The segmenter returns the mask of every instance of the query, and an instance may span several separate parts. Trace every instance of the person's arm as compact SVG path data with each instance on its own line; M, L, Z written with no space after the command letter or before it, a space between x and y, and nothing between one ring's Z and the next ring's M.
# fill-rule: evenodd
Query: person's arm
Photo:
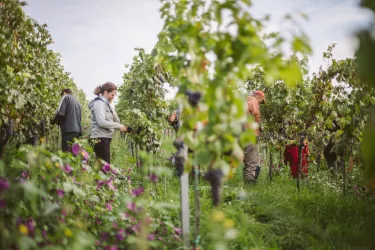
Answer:
M56 112L53 121L52 119L52 124L57 124L59 125L64 120L65 116L66 109L67 105L67 98L64 98L67 96L64 96L60 101L59 106Z
M248 110L249 112L254 118L257 123L260 124L261 120L261 118L259 106L256 102L255 104L254 101L250 100L248 102Z
M120 128L122 125L118 122L113 122L105 120L105 116L107 104L101 101L96 101L93 105L94 114L96 119L96 121L99 127L103 128L112 129L120 129Z

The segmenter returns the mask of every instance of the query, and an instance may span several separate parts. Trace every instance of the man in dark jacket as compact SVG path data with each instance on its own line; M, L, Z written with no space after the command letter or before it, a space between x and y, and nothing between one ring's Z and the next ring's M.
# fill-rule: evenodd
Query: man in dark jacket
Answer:
M55 114L52 124L57 124L60 126L62 137L62 151L66 152L70 150L70 145L74 140L74 138L77 138L82 135L81 118L81 106L77 99L72 95L72 91L69 89L64 89L61 93L62 98L60 101L58 109Z

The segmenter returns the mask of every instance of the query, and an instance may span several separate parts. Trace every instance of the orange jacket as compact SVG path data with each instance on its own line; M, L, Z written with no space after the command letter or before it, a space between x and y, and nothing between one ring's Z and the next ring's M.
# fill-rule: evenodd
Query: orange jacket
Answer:
M260 124L261 118L259 105L258 101L255 97L251 96L250 95L247 99L248 108L248 112L254 117L256 122Z
M258 101L255 97L251 96L250 95L247 99L248 111L254 118L256 122L260 125L261 119L260 110ZM256 132L256 135L258 135L260 134L260 130L258 129L254 132ZM252 126L247 126L250 127Z

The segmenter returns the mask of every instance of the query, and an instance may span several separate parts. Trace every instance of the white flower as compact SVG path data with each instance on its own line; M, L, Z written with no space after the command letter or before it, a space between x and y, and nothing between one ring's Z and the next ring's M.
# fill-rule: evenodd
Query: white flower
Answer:
M233 229L228 229L225 234L225 238L231 240L236 238L238 234L237 230L232 228Z

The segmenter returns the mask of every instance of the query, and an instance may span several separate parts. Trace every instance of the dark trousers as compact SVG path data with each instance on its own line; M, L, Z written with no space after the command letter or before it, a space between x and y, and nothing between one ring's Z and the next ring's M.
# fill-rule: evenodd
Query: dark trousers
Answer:
M94 138L93 140L97 142L93 142L94 144L94 151L96 155L96 157L101 159L107 162L108 163L110 163L111 156L110 151L110 144L112 139L110 138Z
M63 152L67 152L70 151L71 147L71 145L74 141L74 138L79 138L80 134L81 133L73 132L70 132L66 133L62 133L62 150Z

